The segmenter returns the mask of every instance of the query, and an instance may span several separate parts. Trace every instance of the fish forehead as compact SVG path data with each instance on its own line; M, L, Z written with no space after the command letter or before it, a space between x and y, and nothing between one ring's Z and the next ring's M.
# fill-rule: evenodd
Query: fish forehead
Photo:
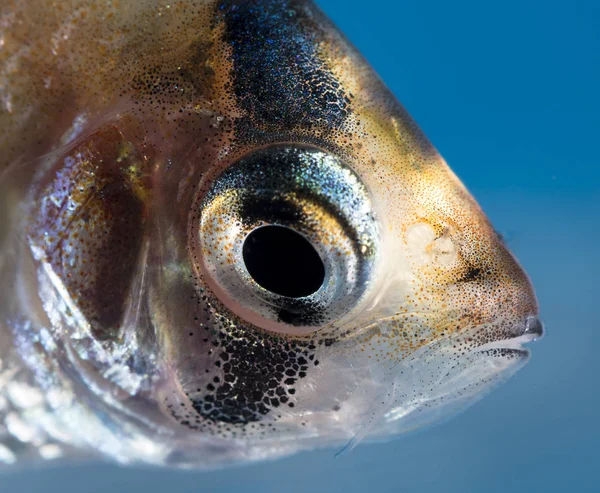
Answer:
M378 172L376 187L386 187L398 210L399 175L403 196L441 210L450 208L476 225L486 218L408 114L380 82L363 59L312 3L287 1L225 2L196 1L168 2L66 2L58 4L32 1L5 4L0 94L4 105L0 121L5 130L0 146L0 166L50 150L70 128L75 116L84 114L87 120L101 118L109 108L134 100L138 114L154 123L160 122L162 134L178 132L169 123L180 110L211 114L218 118L231 117L236 123L221 130L228 144L226 150L233 158L251 147L289 139L311 142L352 157L357 171ZM417 210L410 202L397 215ZM176 155L164 139L157 145Z
M469 328L505 316L498 304L532 291L527 279L472 198L406 112L360 56L311 2L299 1L222 1L140 2L9 2L2 7L2 48L0 52L0 129L0 167L73 147L90 135L110 135L151 152L151 160L180 163L174 174L192 181L211 175L207 163L218 161L222 170L253 149L294 141L341 156L360 177L372 195L389 251L398 267L385 280L395 294L374 297L371 309L356 315L345 332L356 329L358 335L317 353L312 340L268 346L264 338L233 332L218 344L243 341L242 348L256 347L253 358L280 358L294 351L301 364L322 360L297 390L320 385L328 390L327 405L335 407L335 399L347 391L340 360L354 357L355 366L367 365L360 352L375 360L398 362L438 341L469 318ZM193 447L179 429L170 445L150 446L148 421L170 430L169 421L157 411L137 406L134 418L124 416L128 408L107 398L100 405L88 407L76 401L82 396L91 396L94 382L101 388L107 373L97 376L98 382L76 381L51 357L34 356L38 353L69 352L69 342L46 333L35 335L35 345L22 336L18 339L4 333L2 376L6 379L18 374L20 387L5 391L5 438L0 434L0 453L17 461L20 454L34 457L68 452L68 445L90 449L90 441L76 435L62 442L46 430L65 427L62 421L48 416L58 401L97 442L101 453L125 462L140 460L161 464L178 451ZM293 451L293 444L281 444L269 453L256 444L232 447L208 438L203 449L218 451L218 461L238 460L245 455L255 458ZM481 292L459 284L449 296L446 284L480 275L484 270L508 287L481 298ZM125 367L119 376L119 391L153 385L150 375ZM436 261L458 245L473 267L449 271ZM61 395L45 397L36 393L39 383L21 361L29 354L38 372L47 374L46 384ZM164 170L151 170L153 182L162 184L151 200L164 204L173 190ZM45 452L37 445L16 450L12 442L28 428L33 443L51 446ZM187 333L167 336L165 344L174 355L188 343ZM212 141L202 144L198 155L190 152L193 134L203 130ZM515 320L538 309L529 297L511 315ZM355 407L377 394L366 390L356 398ZM117 427L111 430L97 417L103 411ZM189 409L177 401L185 410L172 415L182 423ZM165 222L177 222L176 213L164 212ZM96 364L104 371L100 348L96 348ZM328 421L318 431L327 444ZM19 396L29 389L34 397L25 403ZM243 364L243 354L233 351L231 358ZM198 369L197 362L184 361L190 371ZM388 327L373 327L384 317ZM374 306L386 313L374 316ZM372 375L364 377L365 388Z
M8 3L4 7L1 91L3 139L0 144L3 165L52 148L71 124L74 116L83 113L92 121L118 101L134 99L139 113L150 112L152 121L173 121L172 114L182 108L235 118L235 124L227 136L233 149L294 138L336 148L338 152L355 154L369 150L371 162L389 167L390 187L397 187L397 173L429 172L433 182L449 170L410 117L372 73L368 65L311 2L278 1L96 2L90 1L52 3L33 1ZM371 166L363 155L356 165Z
M81 110L92 116L123 96L135 97L140 105L147 105L156 117L167 117L174 108L186 103L191 107L244 117L237 127L236 140L270 138L292 131L327 134L342 133L350 123L352 99L378 82L364 61L311 2L275 1L237 2L215 1L147 2L63 2L56 4L40 1L9 2L4 5L1 94L3 103L2 122L6 137L16 139L16 130L26 128L28 121L35 120L39 134L50 133L57 120L49 117L53 110L59 110L66 122ZM22 142L3 143L3 150L21 153L34 142L23 130L18 137ZM375 112L394 99L384 93L391 101L372 101ZM250 134L247 127L251 125L261 127ZM5 163L11 162L9 154L3 153Z

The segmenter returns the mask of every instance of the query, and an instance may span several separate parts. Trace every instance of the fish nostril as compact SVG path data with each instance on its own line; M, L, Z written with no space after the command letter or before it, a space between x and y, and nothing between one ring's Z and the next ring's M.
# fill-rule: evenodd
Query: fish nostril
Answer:
M531 334L537 338L541 338L544 334L544 328L543 324L537 316L529 316L526 321L525 330L524 334Z

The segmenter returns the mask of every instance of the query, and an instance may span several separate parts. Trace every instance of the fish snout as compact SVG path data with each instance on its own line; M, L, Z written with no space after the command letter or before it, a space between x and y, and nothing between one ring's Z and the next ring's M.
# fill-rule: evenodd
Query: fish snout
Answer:
M545 332L544 324L537 315L531 315L526 318L524 329L523 336L530 336L534 340L540 339L544 336Z

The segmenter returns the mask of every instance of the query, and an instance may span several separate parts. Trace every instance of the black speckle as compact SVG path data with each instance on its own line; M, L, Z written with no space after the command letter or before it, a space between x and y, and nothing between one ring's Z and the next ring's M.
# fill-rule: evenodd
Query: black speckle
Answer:
M318 43L314 21L302 3L288 0L222 0L219 7L224 17L226 29L224 36L225 41L231 44L233 52L233 87L239 104L255 123L276 127L278 131L300 125L311 127L320 123L325 127L340 128L348 115L350 101L337 80L321 59L317 50ZM252 126L246 120L247 127Z
M479 279L482 273L482 271L480 268L470 267L466 274L460 279L456 282L462 283L467 282L474 281Z

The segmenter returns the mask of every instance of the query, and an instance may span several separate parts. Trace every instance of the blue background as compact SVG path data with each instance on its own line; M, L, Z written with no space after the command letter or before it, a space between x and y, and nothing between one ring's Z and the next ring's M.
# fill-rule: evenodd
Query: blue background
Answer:
M534 345L532 361L513 380L452 421L388 444L362 445L342 459L334 459L334 451L310 452L276 462L210 473L188 473L150 469L127 470L109 466L91 466L74 469L31 471L0 478L0 492L120 493L125 492L304 492L417 492L600 491L596 472L600 456L599 394L600 388L600 297L600 174L597 142L600 135L600 1L507 0L487 3L479 0L359 1L321 0L320 4L370 61L476 197L532 277L538 293L547 330L546 338Z

